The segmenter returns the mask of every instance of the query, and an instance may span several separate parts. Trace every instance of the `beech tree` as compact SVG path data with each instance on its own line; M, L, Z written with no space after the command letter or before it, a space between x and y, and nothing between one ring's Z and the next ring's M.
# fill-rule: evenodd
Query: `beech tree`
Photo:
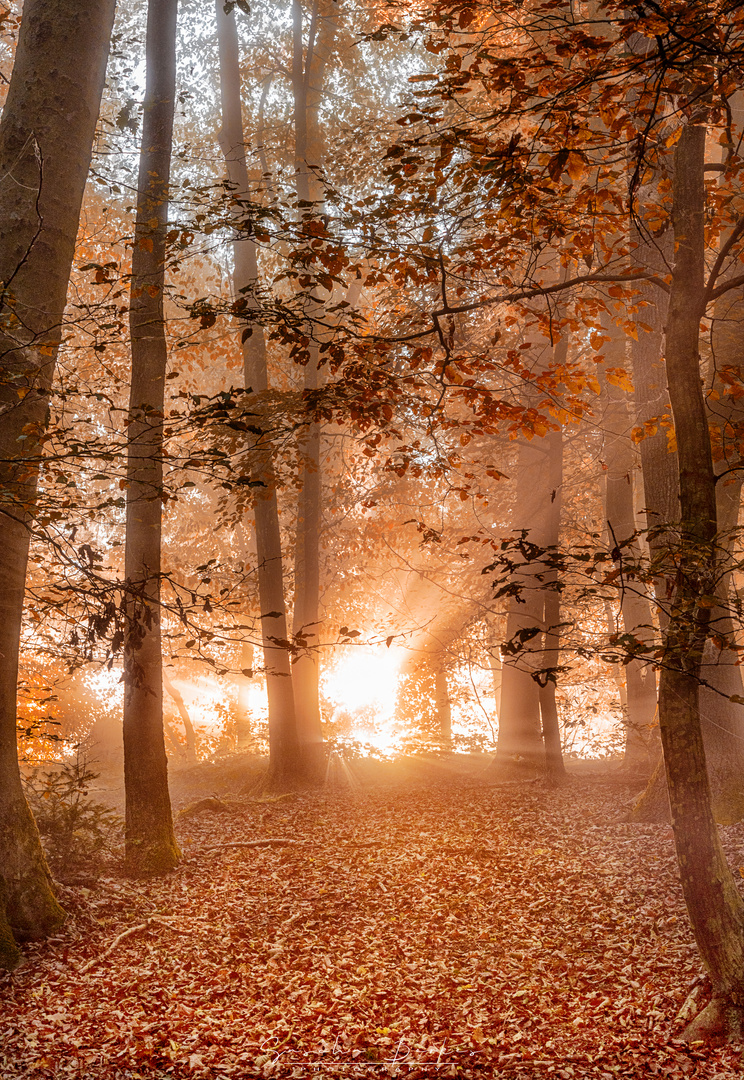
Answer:
M310 422L300 444L303 459L298 502L295 547L295 587L293 625L294 641L300 648L293 665L293 673L298 733L306 759L306 766L320 778L324 763L319 701L320 581L321 483L321 428L317 422ZM337 30L339 3L313 3L306 45L304 39L304 14L301 0L292 0L293 27L291 75L294 129L295 185L301 233L321 235L325 230L321 225L324 214L323 167L323 140L318 116L327 65L330 59ZM317 390L321 379L318 316L322 314L323 306L317 287L308 292L303 305L307 319L308 342L303 382L305 391Z
M78 0L26 0L10 85L0 124L0 279L2 283L0 326L2 365L0 430L2 511L0 527L4 555L0 569L2 619L0 653L0 853L4 915L18 939L43 937L59 925L64 916L55 898L35 825L23 795L16 750L16 695L20 636L30 536L34 529L34 507L50 390L60 341L68 282L103 86L114 12L114 0L101 0L92 7ZM19 956L7 931L3 931L0 964L13 967Z
M180 856L173 830L163 726L163 686L160 601L163 480L163 422L165 383L168 357L163 308L169 185L175 91L175 49L178 0L150 0L148 5L146 55L147 73L138 184L137 212L132 261L130 316L132 368L128 431L127 506L125 570L126 608L126 636L124 646L124 762L126 801L126 859L133 874L165 873L176 865Z
M191 203L172 231L198 269L177 286L196 319L178 341L180 357L205 347L204 384L219 390L217 406L183 390L182 441L205 445L183 468L202 469L202 506L239 505L228 541L203 523L211 557L194 570L187 526L177 562L190 610L173 613L185 659L210 642L250 677L248 623L256 613L267 681L270 783L286 788L317 774L323 759L319 683L320 623L327 618L344 649L366 636L399 654L398 675L412 676L399 695L441 749L457 745L454 684L480 624L504 627L496 765L562 773L559 691L581 661L624 663L631 725L653 726L655 667L664 762L683 887L700 952L711 976L715 1001L689 1031L743 1035L744 911L722 853L714 818L740 814L740 646L734 612L742 445L740 336L743 241L740 91L744 18L738 5L662 2L628 11L616 0L592 3L444 0L414 25L431 60L427 71L414 48L399 63L411 100L386 148L372 120L362 152L358 133L323 123L324 96L343 88L331 61L346 24L332 0L288 5L289 18L266 50L260 106L251 65L240 57L235 15L248 5L217 0L222 148L227 181L215 189L208 159L186 163ZM123 581L113 569L104 585L124 594L124 729L128 866L134 873L162 873L178 861L170 809L162 712L164 632L169 633L161 542L168 423L164 299L175 82L176 0L149 0L147 78L131 282L132 382L127 418L126 553ZM42 213L47 157L32 114L8 143L5 177L20 178L4 216L18 221L4 273L6 473L8 648L5 686L15 685L24 546L33 523L35 476L64 297L40 325L38 284L56 263L41 240L57 204ZM52 926L59 915L16 782L17 764L8 765L9 835L5 887L12 928ZM242 387L228 388L230 349L202 338L223 314L241 331ZM17 918L12 884L22 840L43 911ZM597 466L578 493L567 493L562 462L577 431ZM359 51L410 35L374 10L360 32ZM59 182L65 198L64 232L74 236L75 193ZM246 507L254 522L258 612L250 581L253 541L245 531ZM629 481L638 453L643 469L642 516ZM567 543L564 506L589 507ZM622 618L622 630L596 630L606 606ZM319 540L327 503L338 512L337 531ZM220 233L233 241L230 289ZM287 599L291 549L294 553L294 611ZM352 448L333 461L330 436ZM363 298L351 318L348 298L356 284Z
M494 176L499 195L493 228L531 224L534 255L518 245L495 260L503 281L499 294L491 278L479 297L439 305L428 315L433 339L444 316L519 301L527 317L535 314L525 303L560 292L572 298L572 315L591 328L604 308L630 336L648 333L647 347L657 328L632 326L634 281L645 281L658 293L670 294L664 348L678 461L679 507L671 499L654 525L658 575L666 579L660 660L659 715L675 837L686 899L698 944L713 982L714 1001L689 1033L719 1028L734 1038L741 1033L742 904L722 854L712 813L701 727L700 688L711 645L711 611L720 605L722 563L717 554L716 481L700 374L700 322L711 304L740 284L740 274L720 280L725 263L736 257L740 226L735 208L740 173L727 102L738 89L741 16L739 9L717 4L716 10L662 4L630 14L608 2L579 17L558 5L502 5L495 23L457 5L440 7L441 26L455 38L455 25L479 33L477 64L468 54L469 40L456 43L458 62L450 64L434 95L422 90L421 98L473 94L474 82L486 88L480 115L488 121L488 135L472 126L456 138L461 154L469 142L472 165L459 189L472 207L483 195L474 176ZM638 266L628 231L616 229L617 213L639 198L639 189L675 142L674 164L659 187L661 203L643 207L641 218L657 235L664 232L670 194L674 251L657 272L642 255ZM704 181L706 137L709 125L725 129L721 138L730 149L725 170L730 186L728 200L710 192L706 206ZM618 184L620 175L593 118L598 111L619 147L636 140L628 200ZM541 250L556 233L562 240L565 266L588 266L588 273L570 272L558 286L540 274ZM423 181L429 167L421 146L443 145L443 133L408 138L407 152L420 151L413 168L403 149L400 176L416 171ZM706 210L711 236L728 229L728 238L706 269ZM530 77L514 83L514 52L519 52ZM410 124L436 111L425 102ZM648 493L658 478L650 468L644 476ZM511 133L508 143L500 134L499 118ZM620 46L641 37L644 49ZM507 713L506 682L502 691L502 712ZM507 126L522 108L519 125ZM614 210L606 218L599 202ZM450 372L459 358L446 358ZM530 730L535 744L534 707Z
M699 698L703 656L717 584L716 536L717 532L716 484L699 368L699 335L705 300L705 110L693 105L692 116L683 128L675 152L673 220L675 243L675 257L665 349L671 403L678 445L681 521L677 584L664 637L664 657L659 686L660 723L675 840L682 884L696 940L713 982L713 1001L688 1027L688 1036L718 1032L736 1040L744 1034L744 907L722 849L713 815L701 724Z
M270 756L270 782L280 787L298 781L303 769L297 725L288 636L288 621L285 596L282 545L277 502L276 479L267 438L262 429L270 430L271 418L265 414L269 389L265 332L260 320L259 275L256 244L250 235L244 237L238 231L233 246L236 311L257 313L242 332L245 389L250 392L248 408L255 411L253 426L258 433L250 450L251 474L256 491L254 507L262 643L268 695ZM217 20L220 54L220 79L222 122L220 141L225 158L237 226L250 221L250 187L247 167L241 103L238 37L234 10L226 10L222 0L217 0Z

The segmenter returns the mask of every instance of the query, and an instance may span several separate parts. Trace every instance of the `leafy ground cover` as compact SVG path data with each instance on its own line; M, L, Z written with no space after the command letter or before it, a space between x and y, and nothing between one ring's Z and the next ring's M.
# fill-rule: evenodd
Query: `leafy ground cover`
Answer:
M431 766L372 774L359 767L344 773L348 781L316 794L217 801L180 815L178 829L185 861L161 880L131 881L112 873L96 882L61 889L70 918L56 939L26 947L27 964L0 981L0 1075L4 1078L193 1078L338 1076L631 1078L666 1077L734 1078L743 1075L737 1050L680 1044L676 1016L699 969L676 874L671 829L624 821L632 788L610 772L573 776L564 787L492 783L476 772ZM744 827L723 830L732 864L744 864ZM269 839L294 841L285 845L238 846Z

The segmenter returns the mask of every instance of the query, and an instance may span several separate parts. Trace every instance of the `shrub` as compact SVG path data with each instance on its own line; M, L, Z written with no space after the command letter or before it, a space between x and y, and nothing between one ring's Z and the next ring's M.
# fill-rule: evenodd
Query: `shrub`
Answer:
M37 823L46 855L52 871L61 878L81 873L91 874L100 870L106 856L113 850L122 823L117 814L105 805L93 801L89 793L89 784L98 777L90 768L84 754L78 749L74 758L50 770L36 769L25 778L26 796Z

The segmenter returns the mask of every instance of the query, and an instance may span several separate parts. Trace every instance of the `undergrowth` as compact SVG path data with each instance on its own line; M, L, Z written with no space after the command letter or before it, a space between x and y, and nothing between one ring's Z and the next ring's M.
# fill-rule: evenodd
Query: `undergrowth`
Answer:
M47 859L54 874L62 879L81 874L97 876L115 849L121 829L121 820L117 814L104 804L93 801L89 787L97 777L81 749L77 748L74 757L50 769L37 768L25 777L25 794L38 826Z

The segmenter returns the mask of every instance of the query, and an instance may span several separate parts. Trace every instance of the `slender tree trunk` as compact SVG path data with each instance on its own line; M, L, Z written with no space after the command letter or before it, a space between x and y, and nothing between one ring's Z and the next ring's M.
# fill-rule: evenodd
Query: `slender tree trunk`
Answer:
M251 642L245 640L241 645L241 671L238 681L238 695L236 725L236 741L238 751L244 750L250 745L251 735L250 688L253 678L254 648Z
M164 738L160 598L163 473L163 421L167 351L163 305L164 275L175 86L177 0L149 0L146 45L147 70L132 269L130 316L132 375L129 410L125 561L127 620L124 654L124 747L126 862L132 874L164 874L176 865L180 856L173 829Z
M439 722L440 740L443 749L452 749L452 722L451 707L446 670L439 657L435 667L435 689L436 709Z
M540 686L539 696L546 774L549 780L558 781L566 774L562 756L560 728L556 699L556 693L560 652L561 594L558 587L558 571L556 566L549 566L544 577L544 615L543 668L554 675ZM546 542L546 546L556 552L559 542L563 479L563 437L562 428L549 433L546 437L549 452L548 483L550 490Z
M633 491L636 457L630 437L631 422L625 393L621 388L605 382L606 405L604 419L605 511L610 549L616 552L615 566L620 572L620 605L624 634L642 647L650 646L655 636L651 607L636 569L641 561L640 543L635 539L636 527ZM653 736L656 722L657 691L654 668L641 658L631 660L623 666L626 688L624 769L648 777L658 757L660 745Z
M114 11L114 0L99 0L93 7L82 0L25 0L13 71L0 125L0 328L0 544L4 556L0 565L0 908L0 967L13 967L19 957L4 921L5 915L18 938L39 938L54 930L64 917L53 893L36 826L23 794L17 758L16 730L19 645L30 534L32 526L42 434L46 426L49 399L80 212L102 92Z
M495 717L500 722L501 708L502 669L501 646L501 637L496 632L496 628L491 624L488 631L488 655L489 665L491 670Z
M541 728L539 684L534 676L542 665L542 644L544 597L541 578L546 569L541 557L544 551L544 530L540 515L544 515L548 498L546 446L541 438L520 444L517 469L516 503L520 517L519 522L526 531L520 562L512 574L512 586L519 591L508 608L505 635L507 650L502 656L501 693L496 763L497 768L518 765L533 768L541 768L544 758L544 747ZM516 563L518 557L515 551L513 558Z
M321 427L316 423L309 423L300 445L303 460L297 512L293 633L299 649L293 668L298 733L309 772L317 781L325 774L325 768L319 698L320 657L318 648L320 623L320 541L322 522ZM320 17L319 0L314 0L309 27L306 53L304 47L302 0L292 0L293 26L292 92L294 105L296 190L301 220L319 219L324 212L324 190L319 177L323 144L318 121L318 110L326 65L336 33L337 3ZM315 289L306 298L308 356L304 374L304 391L314 391L320 384L318 326L314 323L324 306Z
M669 452L666 430L656 422L670 414L669 392L662 352L662 332L667 319L667 295L651 286L642 286L639 297L648 303L639 310L638 320L651 326L650 332L639 330L637 341L630 341L637 423L646 427L647 434L640 444L651 565L657 568L655 584L659 622L664 629L674 577L671 567L664 567L670 544L663 527L680 519L677 455ZM732 823L744 816L744 707L730 700L730 696L742 694L741 672L732 653L718 650L709 642L701 673L703 684L700 695L703 730L715 818L722 823ZM740 326L731 307L737 303L734 295L726 294L717 304L712 336L717 368L738 363ZM665 275L673 258L673 238L671 229L649 240L647 233L631 228L635 264ZM634 810L635 820L656 821L668 819L669 807L663 767L659 762ZM733 485L718 483L717 488L720 533L724 551L727 547L738 515L739 481L736 477ZM719 569L718 602L711 614L711 626L724 641L733 631L728 612L729 577L724 566ZM708 417L713 430L720 425L722 445L732 452L726 438L726 422L731 402L709 402ZM657 197L654 187L647 187L639 193L641 220L644 201L653 206ZM666 171L673 177L674 165L670 162ZM726 467L723 462L716 467L719 472Z
M659 691L659 714L675 841L683 890L696 942L713 984L713 1001L690 1025L686 1034L690 1039L714 1031L739 1040L744 1034L744 905L725 860L712 810L699 710L699 681L716 582L715 540L717 531L715 481L699 365L699 337L705 269L704 194L703 174L706 128L690 123L683 131L676 148L673 214L676 252L666 338L666 355L670 397L677 437L682 528L677 553L677 585L664 638L664 652Z
M180 692L174 685L164 670L163 672L163 686L175 704L184 727L185 739L185 757L188 764L195 764L197 759L195 731L187 708Z
M544 576L547 570L544 560L550 526L551 504L551 447L548 439L536 437L519 445L515 502L517 516L515 522L526 532L519 551L511 556L516 565L510 582L515 594L509 605L505 635L506 652L502 656L502 673L497 752L494 767L497 771L511 765L541 770L545 762L545 746L543 741L538 674L543 666L543 640L545 605ZM569 341L564 337L555 347L555 361L564 363Z
M250 471L258 492L254 505L262 642L267 683L270 752L269 783L279 787L295 783L302 773L302 762L298 737L289 650L281 540L274 471L267 439L260 434L250 452ZM234 12L226 13L222 0L216 2L220 58L220 79L222 118L220 140L235 201L236 219L242 218L241 208L249 204L249 181L245 154L241 104L238 40ZM268 375L265 339L262 325L257 321L247 325L243 349L245 387L252 391L251 406L255 412L254 423L268 431L270 424L267 408ZM234 293L247 301L247 312L260 309L256 294L258 271L256 248L250 237L234 241Z

